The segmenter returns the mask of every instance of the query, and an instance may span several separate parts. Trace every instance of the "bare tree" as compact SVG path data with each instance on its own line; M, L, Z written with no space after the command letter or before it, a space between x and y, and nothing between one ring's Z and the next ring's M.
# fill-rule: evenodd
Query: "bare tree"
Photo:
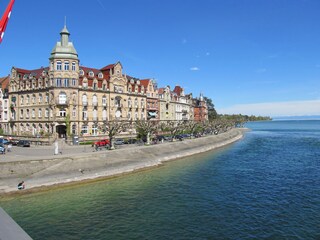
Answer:
M157 131L159 127L159 122L157 121L151 121L141 120L137 120L135 123L136 130L139 136L146 137L146 144L149 145L150 145L150 136L156 132L158 132Z
M190 120L184 124L187 124L185 125L186 129L190 132L190 139L192 134L193 135L199 131L199 122L192 120Z
M105 122L100 125L99 127L102 132L108 135L110 142L110 149L115 149L114 144L114 136L126 130L129 124L128 122L124 121L108 121L110 122Z
M183 122L185 121L167 121L166 124L166 129L171 133L169 134L173 136L173 137L177 134L183 131L185 123Z

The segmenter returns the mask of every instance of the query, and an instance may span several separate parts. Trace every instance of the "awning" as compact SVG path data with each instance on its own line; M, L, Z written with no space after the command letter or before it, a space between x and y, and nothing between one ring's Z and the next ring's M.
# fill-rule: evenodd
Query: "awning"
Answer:
M151 116L155 116L153 117L157 116L157 113L155 112L149 112L147 113Z

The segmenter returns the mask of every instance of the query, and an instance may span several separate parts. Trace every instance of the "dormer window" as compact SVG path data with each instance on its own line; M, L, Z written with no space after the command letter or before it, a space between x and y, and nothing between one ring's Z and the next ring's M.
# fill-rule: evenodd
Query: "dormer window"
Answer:
M103 78L103 74L101 72L98 74L98 78Z
M80 76L83 76L84 74L84 72L81 68L80 72Z
M90 77L94 77L94 75L93 71L90 71L89 74Z
M140 81L138 79L137 81L137 85L140 85Z

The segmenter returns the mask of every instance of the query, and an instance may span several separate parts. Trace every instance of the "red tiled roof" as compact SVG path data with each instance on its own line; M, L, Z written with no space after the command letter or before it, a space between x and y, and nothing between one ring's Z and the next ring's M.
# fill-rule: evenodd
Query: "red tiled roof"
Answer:
M180 93L184 90L179 86L175 86L174 90L172 91L174 92L179 96L182 94Z
M8 76L4 77L1 77L0 80L1 88L4 89L8 88L9 82L10 77Z
M23 78L23 75L28 74L28 75L30 74L34 76L34 77L38 79L42 74L43 70L44 71L48 72L49 68L47 67L40 67L42 68L32 70L28 70L19 68L16 68L17 74L22 74L22 76Z
M100 69L102 71L108 70L112 69L115 65L116 64L110 64Z
M140 80L141 85L142 85L146 88L147 88L151 80L149 79L144 79Z
M163 94L165 89L166 88L159 88L158 91L159 94Z

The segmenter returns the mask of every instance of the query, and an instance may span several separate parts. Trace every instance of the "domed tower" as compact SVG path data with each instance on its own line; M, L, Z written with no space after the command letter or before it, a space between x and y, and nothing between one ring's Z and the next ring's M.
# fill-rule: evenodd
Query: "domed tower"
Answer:
M77 99L78 99L79 65L79 61L77 52L74 47L72 42L69 41L70 34L65 25L61 32L60 31L61 40L57 42L52 51L49 59L50 63L49 71L50 85L52 87L49 93L50 95L50 109L53 113L53 123L58 137L64 137L70 134L70 130L67 129L67 125L73 124L68 120L72 113L78 111Z
M76 77L78 80L79 74L79 60L77 52L73 45L73 43L69 41L69 38L70 34L65 25L61 32L60 33L61 37L61 41L58 41L54 47L51 53L51 55L49 59L50 63L50 72L54 74L53 78L62 77Z

